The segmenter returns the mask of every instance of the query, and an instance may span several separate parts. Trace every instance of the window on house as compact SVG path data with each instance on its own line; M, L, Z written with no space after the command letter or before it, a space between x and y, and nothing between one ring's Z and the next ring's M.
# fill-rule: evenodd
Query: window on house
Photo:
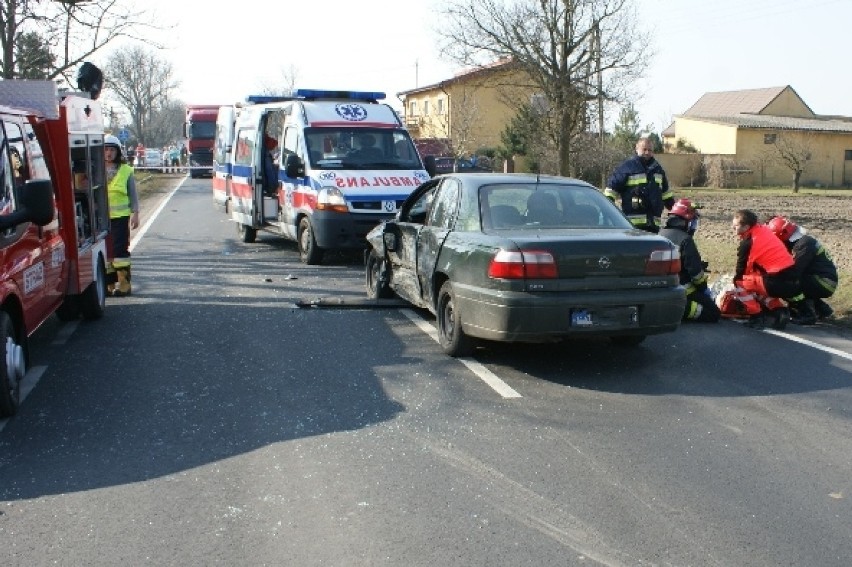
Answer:
M436 108L437 114L441 115L444 114L444 99L438 99L436 103Z
M427 100L423 102L423 114L425 115L429 115L430 107L429 101Z
M764 144L772 144L776 143L777 135L777 134L772 133L774 134L765 134L764 137Z
M852 150L845 150L845 158L843 158L847 161L852 161Z
M417 102L415 101L411 101L409 107L409 112L411 116L416 116L417 114Z
M530 96L530 106L533 111L539 113L544 113L548 111L549 107L548 101L544 94L537 93Z

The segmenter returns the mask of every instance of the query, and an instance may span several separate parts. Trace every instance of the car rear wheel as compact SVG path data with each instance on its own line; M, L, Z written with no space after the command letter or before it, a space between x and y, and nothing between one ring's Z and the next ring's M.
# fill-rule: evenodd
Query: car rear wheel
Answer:
M237 223L237 229L238 233L241 238L242 242L247 243L253 243L256 241L257 231L256 229L250 226L241 223Z
M437 307L437 320L439 341L445 353L454 357L463 357L471 354L474 347L474 341L463 332L461 314L457 307L456 300L451 282L447 281L442 286L439 292Z
M383 269L384 259L380 258L375 250L371 250L368 256L366 266L366 289L368 298L373 299L384 299L393 297L393 292L388 285L390 280L389 274L387 274L385 282L380 280L380 275Z
M323 250L317 244L315 239L310 221L307 217L303 217L299 223L298 238L298 246L301 259L303 263L310 265L317 265L321 263L323 256Z
M7 313L0 311L0 344L3 348L0 352L0 418L9 417L16 413L20 400L20 383L26 372L26 360L25 345L17 344L14 326L11 319Z

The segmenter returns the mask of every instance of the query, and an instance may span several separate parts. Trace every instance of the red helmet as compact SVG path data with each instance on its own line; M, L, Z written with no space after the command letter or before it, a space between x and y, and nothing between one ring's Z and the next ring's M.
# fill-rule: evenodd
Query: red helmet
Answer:
M682 218L688 221L692 220L699 216L697 210L699 207L686 198L683 198L676 201L669 212L670 215L674 215Z
M789 241L789 239L799 227L795 223L782 216L774 216L767 224L770 229L775 233L778 238L785 242Z

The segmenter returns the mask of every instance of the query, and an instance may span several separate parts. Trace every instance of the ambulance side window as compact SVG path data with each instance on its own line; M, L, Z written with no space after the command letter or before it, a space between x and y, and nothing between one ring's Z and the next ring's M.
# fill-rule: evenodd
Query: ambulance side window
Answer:
M284 158L290 154L298 154L298 129L292 126L285 129L281 159L281 163L284 163Z
M256 131L252 129L241 129L238 133L236 140L236 145L234 149L234 163L238 165L252 165L252 158L254 154Z

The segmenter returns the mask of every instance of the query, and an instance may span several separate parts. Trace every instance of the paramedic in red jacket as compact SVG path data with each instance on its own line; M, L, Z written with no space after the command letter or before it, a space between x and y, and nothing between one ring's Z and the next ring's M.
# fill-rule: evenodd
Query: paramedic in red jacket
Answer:
M734 214L732 226L741 240L737 252L737 260L734 281L737 286L767 297L784 298L797 315L790 320L795 323L806 324L813 312L800 290L797 271L791 254L768 226L758 223L757 216L753 211L741 209Z

